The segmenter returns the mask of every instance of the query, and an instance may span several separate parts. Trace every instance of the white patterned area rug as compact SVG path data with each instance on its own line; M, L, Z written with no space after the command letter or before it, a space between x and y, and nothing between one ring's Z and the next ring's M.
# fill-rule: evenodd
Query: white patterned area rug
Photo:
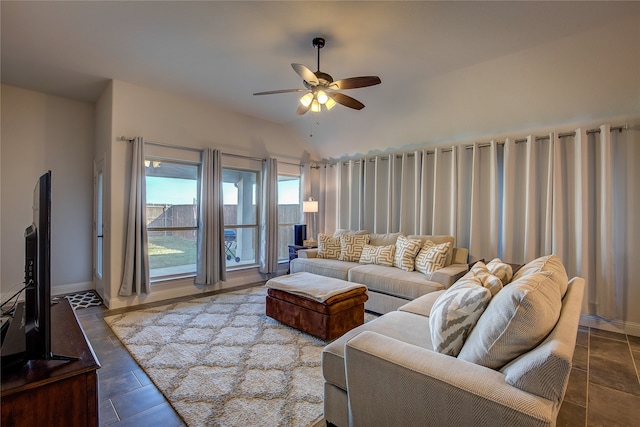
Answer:
M265 315L266 287L258 287L105 317L107 323L178 413L188 426L310 426L321 422L323 414L323 381L321 371L321 352L326 342L277 322Z

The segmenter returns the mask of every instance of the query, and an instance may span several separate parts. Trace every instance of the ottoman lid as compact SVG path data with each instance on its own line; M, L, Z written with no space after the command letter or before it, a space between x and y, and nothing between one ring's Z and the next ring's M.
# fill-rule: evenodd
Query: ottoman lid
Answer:
M333 296L356 289L363 289L364 292L367 289L365 285L349 282L342 280L313 274L305 272L300 272L289 275L273 278L266 282L265 286L268 288L282 291L306 297L320 302L324 302Z

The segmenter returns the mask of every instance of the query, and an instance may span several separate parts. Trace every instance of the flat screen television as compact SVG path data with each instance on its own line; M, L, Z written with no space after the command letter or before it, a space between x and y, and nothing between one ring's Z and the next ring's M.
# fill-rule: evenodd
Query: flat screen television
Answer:
M33 360L77 360L78 358L52 354L51 341L51 199L52 189L51 170L40 177L36 183L33 194L33 220L24 232L25 244L25 297L24 302L17 305L13 318L10 323L2 344L2 369L9 369L17 363Z
M51 293L51 265L50 261L51 247L51 170L39 177L34 190L33 211L33 221L25 231L25 323L25 335L26 359L30 360L43 359L48 360L52 358L51 345L51 319L50 315Z

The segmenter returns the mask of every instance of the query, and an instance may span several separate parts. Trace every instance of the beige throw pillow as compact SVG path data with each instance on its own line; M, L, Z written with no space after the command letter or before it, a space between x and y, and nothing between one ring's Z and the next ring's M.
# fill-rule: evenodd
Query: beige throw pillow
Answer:
M564 267L559 257L554 254L540 257L528 263L517 271L513 278L514 281L533 273L541 271L548 271L554 273L554 279L561 292L561 296L564 297L568 286L568 276Z
M477 279L470 277L457 282L442 294L438 298L432 307L429 318L431 337L434 350L440 353L456 357L470 333L485 310L491 299L491 292L482 286Z
M430 274L437 270L442 268L445 266L451 243L448 242L437 245L431 241L429 239L421 248L415 259L415 269L425 274Z
M391 267L393 265L395 253L395 245L378 246L368 245L364 245L361 256L359 262L362 264L371 264L382 265Z
M458 358L494 369L499 369L512 360L535 347L543 340L555 326L561 312L561 295L557 285L554 281L551 272L536 272L519 279L506 286L493 298L474 328L459 353Z
M341 249L340 238L332 237L322 233L318 234L318 248L317 257L327 259L338 259L341 253Z
M369 234L359 235L341 234L340 239L341 252L338 259L344 261L355 262L359 262L363 248L367 244L369 243Z
M495 258L485 265L490 272L490 273L499 278L503 285L507 285L511 281L513 277L513 269L509 264L502 262L499 258Z
M503 284L501 280L496 276L492 274L482 261L478 261L471 267L470 271L463 276L463 278L473 277L477 278L480 282L482 286L490 290L493 297L503 288Z
M421 247L421 241L418 239L410 239L404 236L399 236L396 242L396 251L395 255L394 266L406 271L414 271L415 258Z

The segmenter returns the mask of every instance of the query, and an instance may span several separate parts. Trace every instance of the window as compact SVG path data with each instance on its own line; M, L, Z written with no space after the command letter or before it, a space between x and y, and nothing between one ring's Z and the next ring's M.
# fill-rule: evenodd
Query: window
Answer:
M288 245L294 243L294 224L299 224L301 220L300 189L300 176L278 175L278 222L279 226L278 233L279 240L278 257L278 261L288 261L289 258Z
M227 168L223 168L223 185L224 223L224 239L227 264L227 269L257 264L258 254L258 239L259 233L258 220L259 216L258 203L260 199L260 171Z
M198 217L199 163L184 162L177 160L167 160L163 158L146 157L145 165L146 187L148 246L151 279L189 275L195 274L197 254Z

